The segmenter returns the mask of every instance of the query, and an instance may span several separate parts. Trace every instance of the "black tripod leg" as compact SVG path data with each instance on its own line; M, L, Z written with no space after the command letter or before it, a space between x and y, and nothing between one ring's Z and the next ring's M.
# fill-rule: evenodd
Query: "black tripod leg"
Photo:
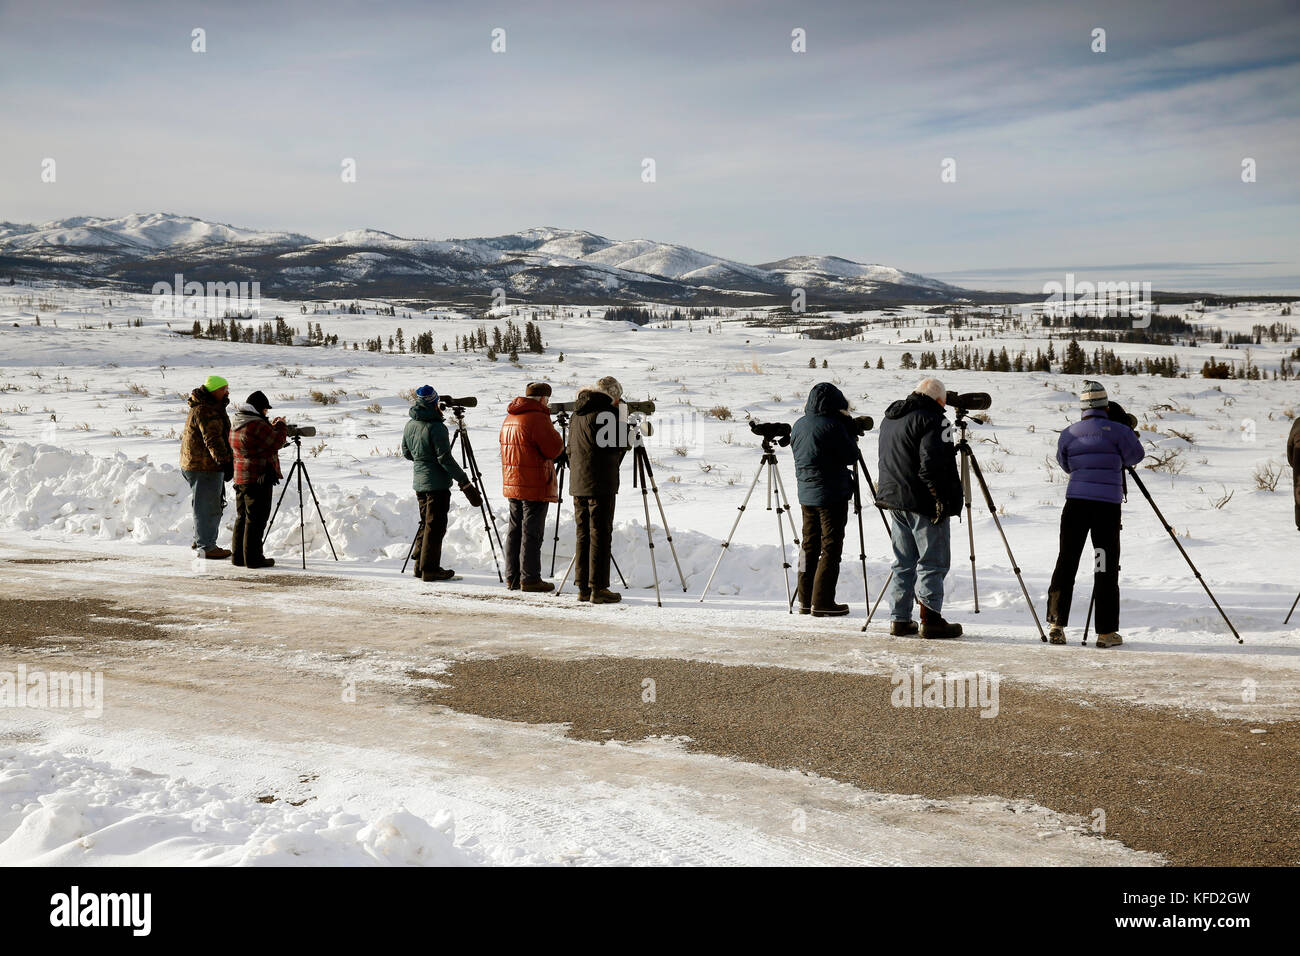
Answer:
M333 556L336 561L339 560L331 539L321 508L305 466L301 470L307 481L308 489L311 495L317 513L320 520Z
M557 558L561 513L563 501L564 478L566 469L562 466L557 469L557 499L553 542L552 561L550 573L550 577L554 578Z
M466 454L468 462L468 468L472 481L477 488L483 501L483 508L486 514L491 520L490 529L490 536L495 533L495 544L503 554L505 549L500 536L495 514L491 507L485 483L478 465L476 455L473 449L466 430L462 439L462 450Z
M305 506L302 491L302 479L305 469L300 460L296 462L298 475L297 482L297 487L300 505L300 538L302 569L305 570Z
M271 528L277 515L286 493L300 462L295 461L288 476L284 482L281 493L264 532L262 543L264 546L268 539Z
M1095 590L1091 596L1083 633L1082 645L1086 647L1095 601Z
M412 541L405 560L402 566L401 573L405 573L407 565L414 554L416 542L420 540L424 525L423 520L421 520L417 528L417 531Z
M859 465L855 461L853 474L854 482L853 490L855 511L859 533L860 549L859 557L864 588L864 614L870 615L870 602L867 576L865 546L865 537L862 516L862 507L860 487Z
M625 578L622 573L617 562L612 553L612 548L610 557L611 563L619 577L623 589L627 590L629 586L628 585Z
M1298 594L1296 599L1293 604L1284 621L1284 625L1289 623L1291 617L1300 601L1300 594Z
M1181 543L1173 529L1163 515L1146 487L1132 466L1126 469L1148 501L1156 515L1188 564L1197 580L1210 598L1239 644L1244 642L1224 611Z
M1022 575L1000 521L989 489L973 451L967 448L966 454L983 494L987 506L997 528L1012 567L1020 585L1024 597L1033 617L1042 642L1047 642L1047 636L1042 626Z
M462 467L468 474L472 483L480 494L480 510L498 576L499 582L505 582L501 569L497 546L500 542L499 531L494 541L493 533L496 523L495 515L491 512L484 484L476 462L463 419L458 416L458 425L456 437L460 439L462 463ZM504 545L500 549L504 553Z

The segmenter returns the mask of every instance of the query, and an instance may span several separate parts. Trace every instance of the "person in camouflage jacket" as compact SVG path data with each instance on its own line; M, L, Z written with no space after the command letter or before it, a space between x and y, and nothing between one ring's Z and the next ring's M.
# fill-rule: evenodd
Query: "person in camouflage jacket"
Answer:
M182 473L191 488L195 531L192 547L209 559L224 559L232 555L229 550L217 547L217 537L224 504L224 483L233 479L234 463L230 440L231 424L226 412L229 401L229 386L224 378L213 375L191 393L188 400L189 410L181 440L180 462Z

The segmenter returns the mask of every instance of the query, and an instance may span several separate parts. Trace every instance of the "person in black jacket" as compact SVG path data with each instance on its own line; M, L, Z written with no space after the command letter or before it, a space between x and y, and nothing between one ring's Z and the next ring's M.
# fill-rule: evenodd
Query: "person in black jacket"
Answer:
M894 559L890 594L892 635L913 636L919 631L912 617L913 602L919 599L921 623L919 633L922 638L956 638L962 633L961 625L947 622L942 616L943 582L950 566L949 517L960 512L963 496L951 426L945 416L947 390L938 379L926 378L909 397L889 405L879 431L879 482L876 498L877 507L888 510Z
M1295 507L1295 522L1298 530L1300 530L1300 417L1293 422L1289 433L1286 446L1286 453L1288 462L1292 468L1293 486L1293 492Z
M567 452L571 493L574 499L576 534L575 580L581 601L602 604L619 602L622 594L609 590L614 508L620 481L620 465L632 443L625 408L621 405L622 387L616 379L607 376L579 392L569 431Z
M848 615L848 605L837 603L835 594L853 484L852 467L857 455L857 446L848 415L848 401L841 391L831 383L822 382L813 386L806 401L805 414L792 427L792 445L797 481L797 496L803 512L803 534L799 561L798 592L801 613L822 617Z

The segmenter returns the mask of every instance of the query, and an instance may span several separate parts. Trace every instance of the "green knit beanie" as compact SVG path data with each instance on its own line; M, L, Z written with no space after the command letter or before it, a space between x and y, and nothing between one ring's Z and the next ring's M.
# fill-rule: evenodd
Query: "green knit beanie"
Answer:
M203 387L210 392L214 392L222 388L228 387L228 381L223 377L216 375L211 375L206 380Z

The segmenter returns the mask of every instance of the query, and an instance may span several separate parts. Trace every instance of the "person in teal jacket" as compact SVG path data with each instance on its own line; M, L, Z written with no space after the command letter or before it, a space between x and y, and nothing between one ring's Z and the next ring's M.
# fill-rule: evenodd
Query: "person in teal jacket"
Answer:
M402 455L413 463L413 487L417 495L421 517L413 552L415 557L414 574L425 582L445 581L454 577L454 570L441 567L441 552L447 526L452 484L456 483L474 508L481 505L481 496L452 454L450 438L439 404L438 394L431 386L425 385L416 390L416 398L409 411L410 420L405 426L402 441Z

